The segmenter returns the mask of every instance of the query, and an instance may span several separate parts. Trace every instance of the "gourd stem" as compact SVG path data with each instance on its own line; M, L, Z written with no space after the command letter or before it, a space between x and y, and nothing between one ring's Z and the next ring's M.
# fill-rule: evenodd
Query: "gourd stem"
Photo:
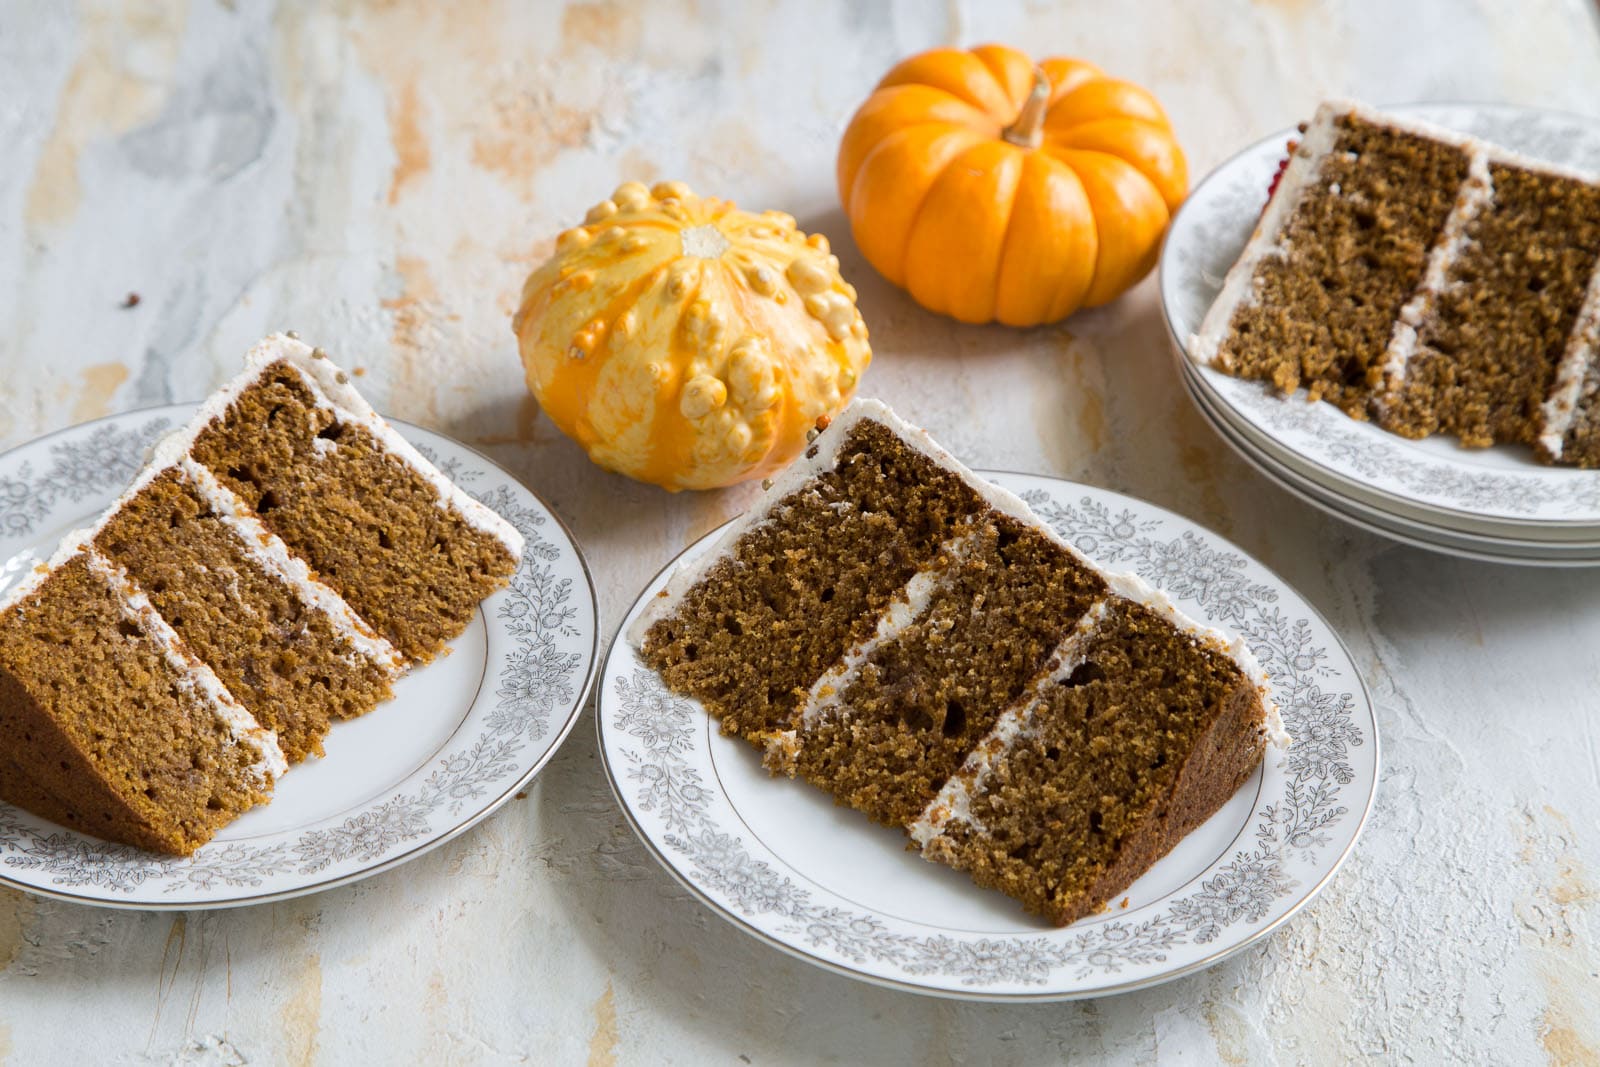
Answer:
M1047 111L1051 87L1048 78L1040 68L1034 67L1035 80L1033 88L1014 122L1002 131L1002 138L1011 144L1031 148L1037 147L1042 139L1042 125Z

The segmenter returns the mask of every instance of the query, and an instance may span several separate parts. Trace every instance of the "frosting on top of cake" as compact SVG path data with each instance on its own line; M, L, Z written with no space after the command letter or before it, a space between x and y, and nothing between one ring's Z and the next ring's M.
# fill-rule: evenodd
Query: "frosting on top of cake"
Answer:
M93 524L74 533L84 543L90 542L132 501L154 481L172 469L178 471L233 532L247 555L276 579L290 587L300 601L324 614L338 636L346 640L354 651L372 661L393 678L405 672L410 666L389 642L374 632L334 590L317 580L304 562L290 553L286 545L260 522L241 499L189 455L196 433L216 416L201 419L197 417L186 429L167 434L154 444L146 463L126 489L98 516ZM0 594L0 611L31 593L49 572L78 553L70 538L62 542L49 562L39 565L13 587Z
M442 504L460 515L467 524L499 540L515 559L520 559L525 542L521 534L505 519L466 492L437 469L383 419L350 382L350 377L323 352L285 334L273 334L257 344L247 356L252 368L247 374L252 381L264 367L281 360L293 366L321 405L336 412L343 419L361 426L432 485Z

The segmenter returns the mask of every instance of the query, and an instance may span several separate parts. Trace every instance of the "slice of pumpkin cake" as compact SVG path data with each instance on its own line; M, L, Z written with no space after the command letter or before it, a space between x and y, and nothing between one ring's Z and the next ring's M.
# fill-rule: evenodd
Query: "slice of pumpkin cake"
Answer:
M1196 624L1138 577L1099 569L1038 519L1019 498L983 481L876 401L857 400L825 430L752 512L729 529L710 552L676 575L629 629L629 638L672 690L698 698L729 732L763 747L768 768L800 777L881 823L903 828L926 858L953 865L1061 925L1099 909L1225 802L1259 764L1268 739L1286 741L1276 710L1264 696L1264 676L1243 644Z
M248 356L251 369L213 397L196 421L190 455L247 505L258 519L380 634L412 662L427 662L464 630L481 600L507 583L520 557L522 538L508 522L455 485L382 419L326 354L286 335L274 335L259 343Z
M1304 386L1312 398L1327 399L1355 418L1366 418L1371 389L1378 381L1396 320L1424 277L1431 247L1451 216L1471 167L1473 145L1467 138L1418 123L1402 121L1353 104L1323 103L1293 148L1252 235L1189 346L1192 358L1240 377L1268 381L1285 393Z
M1354 418L1373 418L1385 430L1410 438L1449 433L1467 448L1512 443L1530 446L1543 463L1591 467L1600 464L1600 372L1594 371L1600 318L1600 176L1532 159L1473 137L1344 101L1323 103L1292 149L1254 231L1187 349L1192 359L1239 377L1265 380L1284 393L1304 386L1312 399L1329 399Z
M1039 671L1043 669L1058 642L1063 620L1076 619L1109 592L1103 579L1039 530L1007 514L994 514L967 535L958 546L959 559L935 575L902 626L880 620L873 639L810 687L796 729L774 746L773 765L795 772L881 823L902 827L913 821Z
M285 764L318 753L332 722L364 714L391 695L391 684L405 670L436 655L466 627L481 600L507 582L522 552L522 538L505 520L457 487L381 419L321 351L279 334L252 349L244 372L210 397L187 427L161 441L133 485L88 529L73 535L50 562L0 598L0 798L47 818L110 840L181 854L191 852L231 819L259 801Z
M197 658L117 565L98 553L82 533L70 536L53 557L0 599L0 797L46 818L94 836L169 853L189 854L234 817L267 800L286 763L274 735L233 699L216 675Z
M947 547L962 538L985 507L977 491L915 450L899 447L892 429L871 420L853 419L825 464L817 464L818 446L809 448L803 470L814 472L787 492L770 492L702 570L676 575L659 604L646 614L646 656L675 690L698 698L719 720L722 730L760 744L771 734L790 729L801 704L816 680L854 643L868 638L880 614L902 599L909 582L947 554Z

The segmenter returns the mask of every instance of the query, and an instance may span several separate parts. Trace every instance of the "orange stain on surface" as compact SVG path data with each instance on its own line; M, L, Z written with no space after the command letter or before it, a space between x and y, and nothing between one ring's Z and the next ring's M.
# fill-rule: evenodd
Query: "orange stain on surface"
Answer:
M663 178L659 167L653 159L640 151L637 146L630 146L624 153L619 163L618 172L624 180L635 180L650 186Z
M620 1038L613 986L609 979L605 990L594 1006L595 1028L592 1034L587 1059L588 1067L615 1067L618 1061L617 1054Z
M477 166L523 183L564 150L583 145L595 120L592 114L556 103L540 94L521 93L497 99L492 111L492 122L473 137L471 158Z
M435 333L435 307L438 301L438 290L426 262L416 257L400 256L395 267L402 283L398 296L382 300L382 306L392 313L391 342L396 349L395 382L391 403L398 412L418 413L431 421L436 415L436 388L446 377L440 368L430 364L438 346L431 343Z
M1564 1014L1553 1009L1547 1009L1541 1017L1540 1028L1541 1043L1550 1057L1550 1062L1557 1067L1575 1067L1600 1063L1600 1049L1586 1043L1573 1024Z
M115 11L87 12L80 33L85 43L59 97L54 124L40 152L26 200L25 217L33 226L64 222L76 212L81 196L79 164L83 151L98 137L125 132L154 115L166 90L171 69L176 62L187 11L185 0L140 0Z
M322 972L319 955L307 954L294 983L293 991L280 1011L280 1030L287 1044L285 1062L297 1064L310 1064L316 1061L322 1010Z
M35 911L34 899L19 891L7 888L0 888L0 973L4 971L19 955L25 942L24 937L25 930Z
M429 146L421 127L419 101L415 82L407 82L400 90L390 110L391 136L397 157L387 198L390 204L396 203L405 186L427 172L432 164Z
M588 46L614 56L630 55L636 50L640 40L641 28L638 11L606 0L600 2L574 3L564 10L562 20L562 43L565 50L576 46Z
M109 413L111 401L116 391L129 377L128 368L120 363L104 363L90 366L84 369L82 376L82 385L73 409L75 421L85 421L101 417Z

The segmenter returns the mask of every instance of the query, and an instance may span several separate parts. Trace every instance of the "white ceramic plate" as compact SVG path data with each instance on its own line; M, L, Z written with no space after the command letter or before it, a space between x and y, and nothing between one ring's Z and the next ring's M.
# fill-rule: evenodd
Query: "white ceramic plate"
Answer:
M592 582L574 541L550 509L488 458L436 433L396 421L395 427L459 484L511 521L527 539L527 551L509 587L488 599L449 654L399 680L393 700L358 720L335 724L325 742L326 756L294 766L277 784L272 803L246 813L189 858L172 858L86 837L0 802L0 883L44 895L107 906L152 909L196 909L266 902L329 888L396 866L467 830L520 790L548 761L572 728L590 687L597 658L598 621ZM58 432L0 456L0 589L52 551L61 534L88 523L124 489L156 437L185 423L197 408L192 403L119 415Z
M1441 535L1448 540L1491 546L1494 550L1527 551L1533 555L1600 557L1600 528L1566 523L1527 524L1490 522L1472 523L1442 523L1438 513L1427 509L1407 507L1379 494L1368 493L1320 478L1318 469L1293 452L1288 452L1248 422L1231 417L1232 411L1207 390L1191 363L1182 358L1184 384L1220 435L1251 450L1253 459L1259 458L1271 464L1276 480L1286 480L1335 503L1338 509L1401 528Z
M1262 383L1238 380L1207 367L1197 367L1198 383L1230 419L1247 423L1316 471L1319 482L1342 495L1358 495L1379 507L1419 509L1435 523L1481 533L1500 532L1509 524L1535 529L1552 524L1600 525L1600 472L1542 467L1525 448L1503 446L1480 450L1463 449L1445 435L1414 442L1347 417L1331 404L1306 402L1304 394L1283 398ZM1285 131L1260 141L1221 165L1194 190L1174 221L1165 242L1160 269L1160 290L1172 339L1181 349L1200 324L1257 220L1271 180L1294 131ZM1483 137L1538 158L1600 172L1600 123L1576 116L1500 105L1418 105L1391 110Z
M712 909L748 932L802 959L859 979L916 992L967 999L1044 1000L1089 997L1152 985L1204 968L1264 936L1312 898L1350 852L1371 805L1377 781L1377 724L1362 681L1338 637L1301 597L1235 546L1173 513L1113 492L1040 476L990 472L985 476L1022 495L1046 521L1104 566L1135 571L1167 590L1189 614L1245 635L1268 670L1294 744L1287 753L1270 749L1262 768L1222 809L1128 889L1126 905L1058 930L1027 914L1006 896L976 888L964 875L905 852L903 835L875 825L802 782L768 777L751 745L722 736L698 703L669 693L620 636L611 648L596 706L601 749L611 783L629 820L661 863ZM665 583L671 566L645 588L624 627ZM687 549L674 564L687 562L710 547L714 533Z
M1481 562L1542 567L1600 567L1600 548L1502 540L1476 536L1407 521L1394 515L1371 509L1350 497L1338 495L1301 476L1261 449L1259 443L1229 424L1210 404L1199 388L1186 380L1185 384L1198 409L1216 431L1249 465L1286 492L1355 527L1411 546Z
M1360 485L1327 479L1316 464L1307 462L1302 455L1286 449L1247 420L1240 418L1207 387L1198 368L1179 352L1178 359L1185 386L1205 411L1218 433L1234 441L1247 443L1253 458L1263 459L1296 486L1332 502L1343 512L1352 512L1384 525L1441 535L1444 543L1455 541L1492 545L1494 551L1529 549L1532 555L1597 557L1600 553L1600 527L1574 523L1523 523L1494 520L1456 521L1431 508L1413 506Z

